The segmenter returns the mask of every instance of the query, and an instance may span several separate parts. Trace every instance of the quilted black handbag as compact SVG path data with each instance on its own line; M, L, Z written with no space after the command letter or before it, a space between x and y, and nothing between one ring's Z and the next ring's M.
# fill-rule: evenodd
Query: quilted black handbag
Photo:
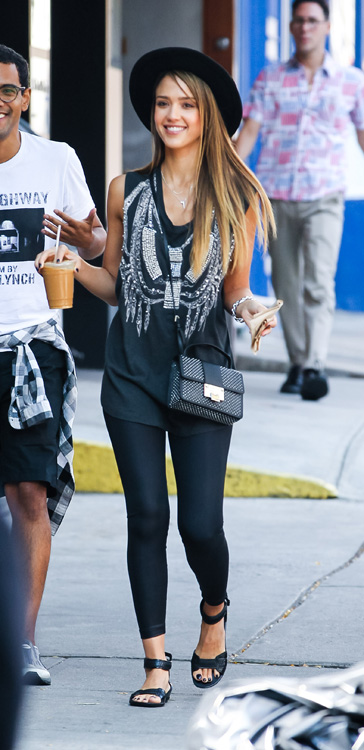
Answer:
M244 383L242 374L234 369L187 356L188 347L172 364L171 368L168 395L168 407L223 424L230 425L242 418L243 414L243 405ZM224 353L224 357L230 358Z

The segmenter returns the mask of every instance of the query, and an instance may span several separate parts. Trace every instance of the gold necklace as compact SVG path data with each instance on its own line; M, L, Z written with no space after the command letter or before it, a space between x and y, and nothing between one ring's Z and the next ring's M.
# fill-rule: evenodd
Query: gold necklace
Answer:
M178 196L184 191L178 191L180 192L175 191L167 182L161 169L161 173L162 179L166 185L168 189L172 192L178 201L182 206L183 210L185 210L189 201L190 195L193 188L194 187L193 183L191 183L187 197L181 200Z

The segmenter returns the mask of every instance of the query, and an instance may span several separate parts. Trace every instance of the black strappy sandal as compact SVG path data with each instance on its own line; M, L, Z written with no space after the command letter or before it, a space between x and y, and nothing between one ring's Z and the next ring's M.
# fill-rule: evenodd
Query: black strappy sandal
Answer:
M226 670L227 664L227 650L217 656L213 659L201 659L194 650L191 661L191 674L193 683L196 687L204 689L215 686L222 678ZM220 620L224 618L224 627L226 630L227 608L230 604L230 600L226 598L221 612L214 616L207 615L203 610L204 600L201 601L200 606L201 617L206 624L211 625L218 623ZM220 676L216 677L213 673L211 682L202 682L202 680L197 680L192 674L199 669L206 669L217 670Z
M169 699L172 692L172 685L169 681L169 690L166 692L163 688L147 689L141 689L136 691L130 696L129 703L131 706L144 707L152 707L152 708L164 706ZM144 661L144 669L161 669L169 672L172 667L172 654L165 652L166 660L145 658ZM134 698L140 695L155 695L160 698L160 702L149 702L135 701Z

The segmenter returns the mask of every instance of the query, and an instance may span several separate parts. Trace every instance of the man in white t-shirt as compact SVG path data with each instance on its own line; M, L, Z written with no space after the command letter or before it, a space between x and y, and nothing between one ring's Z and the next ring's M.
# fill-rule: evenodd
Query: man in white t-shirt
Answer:
M13 518L13 532L20 540L23 553L23 567L26 584L26 609L24 631L24 677L27 682L50 685L50 674L40 661L35 641L35 626L44 588L49 561L51 541L51 521L53 534L60 523L72 493L67 487L68 500L62 496L58 504L49 499L56 496L60 476L57 465L61 440L64 436L64 422L65 384L72 368L72 359L55 315L49 310L42 277L35 270L34 261L38 252L53 247L58 225L61 224L61 241L76 247L81 256L89 260L103 253L106 237L87 186L81 164L73 149L66 144L51 141L19 131L19 118L28 109L30 97L28 62L10 48L0 44L0 480ZM44 389L44 407L37 404L38 416L32 421L22 417L29 412L28 395ZM11 417L11 410L19 408L20 420ZM72 449L70 432L65 440ZM67 484L65 463L63 483ZM29 369L24 374L24 359ZM39 409L45 412L39 418Z

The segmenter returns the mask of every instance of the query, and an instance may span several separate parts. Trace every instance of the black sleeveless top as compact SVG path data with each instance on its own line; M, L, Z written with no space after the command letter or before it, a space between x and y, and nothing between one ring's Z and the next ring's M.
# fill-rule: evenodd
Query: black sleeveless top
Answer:
M172 360L179 355L174 317L177 306L186 345L191 347L189 354L215 363L226 364L226 358L214 350L206 349L205 344L212 344L232 357L223 301L223 274L221 258L221 244L216 219L212 216L209 250L201 274L195 279L190 266L190 257L192 241L192 225L174 226L165 213L160 168L150 176L128 172L125 184L123 253L115 289L119 305L110 327L106 348L106 361L102 387L101 402L106 413L121 419L160 427L175 434L186 435L221 428L218 423L167 409L167 400L169 376ZM169 260L166 254L163 231L168 244Z

